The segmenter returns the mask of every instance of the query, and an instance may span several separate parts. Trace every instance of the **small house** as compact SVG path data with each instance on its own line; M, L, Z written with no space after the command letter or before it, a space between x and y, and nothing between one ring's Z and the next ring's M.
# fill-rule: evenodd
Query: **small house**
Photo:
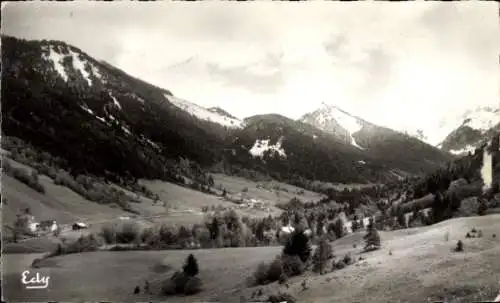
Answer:
M88 228L88 225L82 222L76 222L72 225L72 229L75 230L85 229Z
M40 224L36 222L30 222L28 225L28 230L33 233L37 232L40 227Z

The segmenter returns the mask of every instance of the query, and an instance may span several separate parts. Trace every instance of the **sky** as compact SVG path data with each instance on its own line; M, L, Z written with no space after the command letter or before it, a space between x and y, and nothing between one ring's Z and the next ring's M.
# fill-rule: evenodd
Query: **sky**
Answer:
M420 128L434 145L451 131L445 122L469 109L481 106L499 106L500 82L499 64L500 46L499 5L493 1L469 2L416 2L412 3L366 2L220 2L216 1L188 2L78 2L22 2L2 4L2 33L28 39L48 39L61 40L78 47L95 58L104 60L133 75L173 92L176 96L204 106L219 106L240 118L262 113L278 113L294 119L318 108L322 102L335 105L370 122L402 131L414 132Z

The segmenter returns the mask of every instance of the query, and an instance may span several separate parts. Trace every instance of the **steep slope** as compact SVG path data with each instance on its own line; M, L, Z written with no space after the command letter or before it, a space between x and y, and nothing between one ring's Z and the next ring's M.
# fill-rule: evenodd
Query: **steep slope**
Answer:
M353 116L339 108L335 106L329 105L323 102L322 107L313 112L306 114L298 120L311 125L326 132L330 133L349 144L353 145L360 149L365 149L358 145L354 136L359 131L362 129L366 122L358 118Z
M156 178L175 175L168 167L166 160L187 157L201 164L210 165L218 157L225 133L224 126L199 119L181 109L167 98L173 97L170 92L139 80L109 65L96 60L77 48L58 41L28 41L2 36L2 62L3 66L2 97L3 132L9 135L20 137L68 161L69 165L77 171L87 171L101 174L106 171L121 175Z
M312 125L330 134L339 140L356 148L363 151L370 158L376 159L384 164L407 172L416 173L431 171L445 162L451 159L451 156L444 152L411 136L383 127L378 126L350 114L335 106L323 103L322 107L310 113L305 114L299 121Z
M250 160L240 158L246 150L253 159L254 167L259 170L269 167L272 171L294 179L299 176L312 180L328 181L344 183L355 182L363 183L372 182L385 182L389 180L402 178L409 174L419 174L432 171L452 157L416 139L364 122L360 131L353 133L349 131L355 128L351 119L350 127L334 133L324 131L308 123L293 120L279 115L270 114L253 116L245 119L245 127L234 134L235 138L233 143L237 151L232 159L237 158L241 162ZM351 117L345 117L343 122Z
M3 54L2 101L3 131L6 135L18 137L65 160L74 174L90 172L111 177L157 178L179 180L180 171L175 162L180 158L187 158L202 166L209 167L222 162L232 172L236 168L254 169L284 181L304 179L346 183L353 182L384 182L388 179L399 178L409 173L416 174L434 169L449 159L447 155L417 140L390 130L378 127L340 111L333 116L338 132L325 132L312 125L312 118L306 123L275 115L254 116L241 121L219 108L205 108L175 96L169 91L144 82L106 63L94 59L80 49L58 41L28 41L2 36Z
M288 177L293 179L300 176L312 180L317 180L339 182L366 182L384 179L384 169L376 163L372 163L360 149L346 144L333 136L311 126L279 115L270 114L253 116L245 119L245 127L234 134L235 138L233 144L236 150L233 157L235 162L252 162L256 170L265 171L267 166L275 173L275 178ZM364 165L359 162L364 160L368 162Z
M500 129L500 108L481 107L469 111L463 114L457 124L459 126L451 132L438 146L438 147L455 155L461 156L470 152L474 152L484 141L485 138L491 135L493 131Z
M355 263L340 270L329 270L326 275L311 274L290 278L286 284L273 283L263 286L249 287L247 281L261 262L269 263L282 251L282 247L228 248L214 250L187 250L155 251L91 252L54 257L42 261L37 271L44 275L50 275L52 283L48 289L31 290L23 287L18 274L29 267L36 255L18 254L4 254L4 285L6 301L21 302L36 301L72 301L77 297L84 301L97 301L134 302L158 301L179 302L213 301L226 302L240 302L242 295L247 302L266 301L268 295L285 291L296 297L298 302L405 302L418 303L424 301L437 302L487 302L495 297L499 291L500 265L497 261L500 250L500 241L492 236L500 226L500 215L471 217L449 220L436 225L397 231L379 231L383 248L369 253L361 253L364 233L360 232L332 242L336 255L342 257L348 253L356 259ZM174 272L191 252L202 266L199 275L204 285L202 292L193 296L159 296L162 282ZM133 287L147 279L151 284L151 294L132 294ZM485 237L464 240L464 236L473 227L482 230ZM465 243L465 252L455 254L452 250L459 239ZM252 298L257 289L264 293L261 298ZM308 290L304 291L301 285L306 278ZM154 271L163 264L166 271ZM443 239L448 232L451 236L447 242Z

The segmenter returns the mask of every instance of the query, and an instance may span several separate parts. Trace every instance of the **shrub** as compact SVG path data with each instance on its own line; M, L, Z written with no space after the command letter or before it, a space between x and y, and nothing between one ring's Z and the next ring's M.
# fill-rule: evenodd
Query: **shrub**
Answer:
M54 180L54 184L59 185L65 186L77 193L85 197L86 197L86 192L85 188L76 182L76 181L70 174L63 170L60 170L57 174L55 179Z
M165 295L181 294L190 295L198 293L202 290L202 281L198 277L188 276L184 272L178 271L172 275L170 279L163 281L161 288L161 293Z
M51 177L49 178L55 179L57 175L57 170L53 167L42 163L35 166L37 168L38 172L45 175Z
M287 282L288 278L287 277L284 273L282 273L278 280L279 285L280 284L283 284Z
M302 274L305 270L305 265L302 261L300 257L296 255L295 256L287 255L283 255L282 258L283 270L285 274L289 277L296 276Z
M45 193L45 189L43 185L39 182L38 178L38 174L34 169L31 174L24 168L16 168L12 166L8 160L3 159L2 164L2 171L6 174L14 178L40 193Z
M200 278L196 277L189 277L184 287L184 294L186 295L190 295L198 293L202 291L202 282Z
M34 259L31 265L32 268L39 268L39 263L43 260L39 258L35 258L37 259Z
M353 263L353 261L352 257L350 253L348 253L344 256L343 261L346 265L349 265Z
M187 283L189 279L183 272L177 271L168 279L162 282L161 291L164 295L169 295L182 293L184 292L184 288Z
M268 265L267 265L263 262L259 264L253 275L253 278L256 285L263 285L267 283L268 279L267 280L268 270Z
M89 200L101 204L116 204L122 209L129 212L138 213L129 206L129 201L133 201L135 199L130 198L125 192L103 183L95 180L88 176L79 175L75 180L69 173L61 169L56 175L54 179L54 184L64 186L68 188Z
M148 228L143 229L140 235L140 241L143 243L150 243L154 237L155 235L153 228L150 227Z
M101 245L101 244L98 238L93 234L90 234L86 236L80 236L76 241L69 244L61 247L61 254L67 254L84 252L97 251Z
M56 230L53 231L53 236L55 237L59 237L61 233L61 227L59 226L57 226Z
M344 225L341 219L339 217L338 220L337 218L333 224L332 223L330 229L333 231L337 239L342 237L345 235L344 226Z
M477 213L479 216L483 216L485 215L487 210L488 210L488 206L485 200L484 199L480 199L479 204L477 209Z
M102 226L100 235L102 236L106 244L111 244L116 243L116 231L115 226L109 225L106 225Z
M284 276L283 268L283 264L280 258L276 258L269 266L267 272L267 280L271 282L278 281Z
M185 274L182 272L175 272L171 278L174 283L174 289L175 293L183 293L184 291L185 286L187 283L189 279L189 277Z
M344 261L345 260L340 260L338 261L333 263L334 265L334 269L342 269L346 267L346 265Z
M116 233L116 242L119 243L125 244L134 242L135 240L139 238L140 233L139 228L137 224L133 222L125 222L121 227L121 229L118 229Z

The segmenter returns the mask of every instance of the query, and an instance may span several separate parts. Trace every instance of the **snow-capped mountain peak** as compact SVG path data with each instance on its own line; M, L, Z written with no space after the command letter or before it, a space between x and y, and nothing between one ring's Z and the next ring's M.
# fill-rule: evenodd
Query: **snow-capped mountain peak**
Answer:
M473 151L480 145L491 130L500 125L500 108L486 107L477 107L477 108L470 110L459 116L454 121L450 121L456 125L450 127L452 130L441 143L437 145L440 148L456 155L463 155Z
M467 126L473 129L483 131L487 131L500 122L500 108L496 109L489 107L481 107L471 111L467 111L463 116L463 121L461 126Z
M310 113L306 114L300 118L300 121L314 126L322 130L338 136L344 139L354 146L360 149L364 148L358 145L353 135L363 128L363 121L353 116L345 111L334 105L327 104L322 101L322 106L318 109Z

